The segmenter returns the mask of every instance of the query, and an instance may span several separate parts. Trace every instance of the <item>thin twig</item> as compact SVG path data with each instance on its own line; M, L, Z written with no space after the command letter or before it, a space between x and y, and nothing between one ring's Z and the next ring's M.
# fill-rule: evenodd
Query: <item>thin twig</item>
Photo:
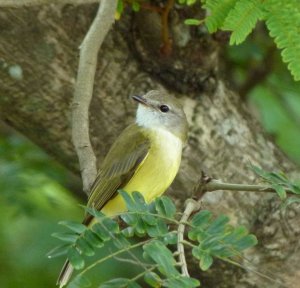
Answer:
M139 262L134 260L129 259L115 256L114 259L120 262L130 263L131 264L136 265L140 267L141 263L139 260ZM151 264L143 263L145 267L153 267L153 264Z
M172 46L172 40L170 39L169 30L169 24L168 17L169 19L169 14L174 5L174 0L168 0L166 5L163 10L161 15L162 35L162 45L163 45L161 49L162 53L167 56L171 54Z
M273 192L277 193L275 189L269 186L265 185L256 185L242 184L226 183L216 180L213 179L202 187L201 186L202 191L207 192L211 192L219 190L241 191L258 192ZM292 190L286 189L285 190L287 194L295 195L296 194L291 191Z
M178 226L177 245L177 250L179 254L179 261L181 264L181 269L182 275L189 277L189 273L188 270L185 256L184 245L183 246L184 240L185 224L193 212L200 209L200 202L198 202L192 199L188 199L186 202L186 206L183 214L181 218L180 223Z
M280 284L280 286L284 288L288 288L290 286L286 286L284 282L283 284L282 281L278 279L275 279L261 272L249 267L246 267L246 265L243 265L235 261L228 258L217 257L221 260L224 261L241 268L246 270L247 271L251 272L267 280L275 284Z
M157 265L152 265L152 267L144 271L137 275L129 281L132 282L134 282L142 277L147 273L151 272L157 268L159 266Z
M151 241L149 240L144 240L146 241L139 242L136 244L132 245L128 247L124 247L124 249L119 250L104 257L94 262L88 266L77 275L79 275L81 276L94 267L104 262L109 259L111 259L125 252L127 252L134 249L135 248L142 246L147 243Z
M17 7L36 6L41 5L60 4L69 4L78 5L82 4L95 3L100 1L98 0L0 0L0 7Z
M105 37L114 21L114 15L117 5L117 0L102 0L95 18L89 30L84 39L80 48L80 55L78 71L73 102L72 127L72 138L79 160L83 184L83 189L87 194L91 186L95 179L97 173L96 164L96 158L91 145L89 135L89 107L93 92L94 80L97 62L97 58L100 47Z

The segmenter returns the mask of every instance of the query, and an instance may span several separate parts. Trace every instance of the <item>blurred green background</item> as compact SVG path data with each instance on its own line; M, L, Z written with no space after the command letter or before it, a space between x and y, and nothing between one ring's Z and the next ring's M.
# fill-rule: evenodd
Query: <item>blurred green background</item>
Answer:
M45 254L61 242L50 236L54 232L63 229L57 225L57 221L70 219L80 221L84 210L77 205L83 201L68 190L80 189L80 184L76 187L70 183L74 177L51 159L42 151L28 140L4 125L0 125L0 224L1 228L0 247L0 286L5 288L26 287L54 287L54 283L63 261L62 258L48 259ZM224 52L227 80L248 104L254 115L259 118L265 129L283 151L288 155L291 160L300 165L300 84L293 81L286 67L281 61L278 51L274 48L274 44L267 36L263 27L258 27L257 33L240 46L228 47Z

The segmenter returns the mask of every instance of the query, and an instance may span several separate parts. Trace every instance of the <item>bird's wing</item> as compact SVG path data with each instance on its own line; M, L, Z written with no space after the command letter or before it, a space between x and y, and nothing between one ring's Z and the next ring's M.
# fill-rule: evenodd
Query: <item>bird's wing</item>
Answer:
M115 196L118 189L124 187L129 180L130 180L139 164L147 157L149 151L150 145L149 139L142 132L141 128L137 129L136 124L133 124L126 128L112 146L105 158L94 183L92 186L90 195L87 206L95 208L97 210L101 210L108 201ZM92 216L87 215L83 223L88 224L91 220ZM123 149L119 147L123 147Z

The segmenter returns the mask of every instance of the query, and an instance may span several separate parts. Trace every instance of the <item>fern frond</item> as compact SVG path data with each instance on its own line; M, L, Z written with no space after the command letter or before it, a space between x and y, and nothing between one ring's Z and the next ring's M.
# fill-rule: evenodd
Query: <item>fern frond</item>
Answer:
M239 44L245 40L245 39L251 32L255 26L258 20L262 19L263 15L263 4L261 0L241 0L236 3L234 8L230 11L226 19L222 28L224 30L232 31L230 39L230 45Z
M270 32L270 36L274 38L276 44L279 49L283 49L281 53L284 62L288 63L288 68L296 81L300 80L300 0L269 0L265 2L266 16L266 23L267 27Z
M209 32L211 33L215 32L220 28L221 28L229 12L235 5L238 0L206 0L203 5L203 8L207 9L209 11L210 15L206 18L205 23Z

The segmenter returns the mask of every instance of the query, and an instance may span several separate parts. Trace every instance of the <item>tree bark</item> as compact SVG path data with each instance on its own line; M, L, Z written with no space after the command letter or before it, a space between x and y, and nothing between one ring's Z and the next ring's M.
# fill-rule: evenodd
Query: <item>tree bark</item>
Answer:
M256 177L246 167L251 163L260 166L267 170L287 170L292 177L298 174L294 166L266 136L244 102L223 82L219 62L222 43L208 35L204 29L184 26L183 19L199 13L190 8L171 12L170 29L172 37L172 52L161 49L161 28L159 15L148 11L135 14L125 14L108 35L98 55L98 66L95 78L94 96L90 108L91 139L99 164L115 138L133 119L136 106L130 99L130 95L139 94L154 89L166 90L182 100L190 125L189 143L185 148L180 172L168 193L181 205L192 194L193 188L199 180L203 169L209 176L236 183L254 183ZM52 5L26 8L0 9L0 108L1 118L36 143L69 169L78 173L78 165L71 139L71 105L78 62L78 48L96 13L98 5L89 4L80 6L64 5ZM253 263L251 266L245 259L243 264L283 283L279 284L250 272L219 262L207 272L203 273L188 258L190 273L200 279L203 287L296 287L300 257L297 238L300 232L299 207L291 206L285 214L280 212L280 203L273 193L233 192L220 191L205 194L202 209L212 209L216 214L225 213L231 217L233 224L244 223L258 238L259 244L245 255Z

